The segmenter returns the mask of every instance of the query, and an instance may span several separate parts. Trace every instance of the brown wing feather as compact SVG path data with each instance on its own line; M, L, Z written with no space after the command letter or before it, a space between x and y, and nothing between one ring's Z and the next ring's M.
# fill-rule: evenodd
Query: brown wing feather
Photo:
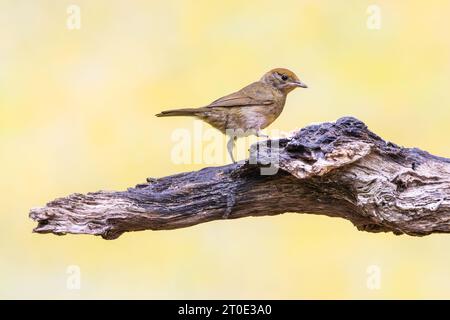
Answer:
M206 107L241 107L245 106L266 105L271 105L274 101L274 96L270 87L270 86L260 82L255 82L234 93L228 95L218 99L213 102Z

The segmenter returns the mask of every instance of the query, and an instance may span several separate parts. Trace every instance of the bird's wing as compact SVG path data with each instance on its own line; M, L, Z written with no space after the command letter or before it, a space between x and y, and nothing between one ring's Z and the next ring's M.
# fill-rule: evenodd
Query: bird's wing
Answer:
M269 105L274 103L274 96L270 87L267 85L260 82L256 82L251 84L236 92L218 99L213 102L206 107L239 107L261 105Z

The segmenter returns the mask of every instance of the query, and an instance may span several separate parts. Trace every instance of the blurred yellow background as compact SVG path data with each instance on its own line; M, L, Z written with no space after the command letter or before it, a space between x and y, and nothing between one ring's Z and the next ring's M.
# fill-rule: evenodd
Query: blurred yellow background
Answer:
M313 122L332 121L344 115L355 115L382 137L404 146L416 146L438 155L450 157L450 38L449 1L285 1L114 1L110 0L34 1L0 0L0 184L0 298L327 298L450 298L450 235L433 235L421 238L359 232L346 220L290 213L278 216L213 222L181 230L128 233L111 242L98 237L39 235L30 233L35 224L28 217L29 209L70 193L101 190L122 190L153 177L202 168L204 164L178 165L170 161L171 135L176 128L192 129L192 120L187 118L158 119L153 115L166 108L200 106L256 80L272 67L286 67L295 71L311 88L290 93L284 112L270 128L289 131ZM81 29L67 29L67 7L72 4L80 7ZM66 284L71 265L79 266L81 274L80 290L71 290ZM381 14L380 29L368 28L368 5L377 5ZM373 265L381 271L379 289L367 285Z

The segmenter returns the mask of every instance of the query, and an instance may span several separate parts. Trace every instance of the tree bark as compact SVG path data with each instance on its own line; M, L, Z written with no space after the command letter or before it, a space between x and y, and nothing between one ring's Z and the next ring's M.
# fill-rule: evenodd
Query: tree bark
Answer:
M450 159L435 156L415 148L403 148L382 139L367 129L366 125L355 118L345 117L335 122L309 126L298 131L288 138L259 142L251 147L249 159L242 163L204 169L156 179L150 178L144 183L124 191L102 191L85 194L74 194L52 201L44 207L31 209L30 217L38 223L33 232L63 235L67 233L99 235L106 239L114 239L127 231L176 229L214 220L280 214L286 212L311 213L343 218L352 222L359 230L421 236L436 233L450 232Z

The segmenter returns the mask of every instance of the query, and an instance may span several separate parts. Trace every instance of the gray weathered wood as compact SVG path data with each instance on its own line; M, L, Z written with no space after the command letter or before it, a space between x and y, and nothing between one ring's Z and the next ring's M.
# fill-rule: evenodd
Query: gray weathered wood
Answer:
M244 163L215 167L154 179L130 189L116 192L104 191L85 194L74 194L52 201L44 207L32 209L29 216L39 224L33 231L39 233L100 235L106 239L114 239L127 231L175 229L219 219L231 219L250 216L276 215L286 212L311 213L343 218L349 220L360 230L375 232L389 232L419 236L442 232L450 232L450 159L438 157L416 148L403 148L385 141L367 129L364 123L354 118L346 117L335 122L309 126L297 132L291 138L262 142L252 146L249 159ZM264 175L262 170L270 159L275 163L276 174Z

